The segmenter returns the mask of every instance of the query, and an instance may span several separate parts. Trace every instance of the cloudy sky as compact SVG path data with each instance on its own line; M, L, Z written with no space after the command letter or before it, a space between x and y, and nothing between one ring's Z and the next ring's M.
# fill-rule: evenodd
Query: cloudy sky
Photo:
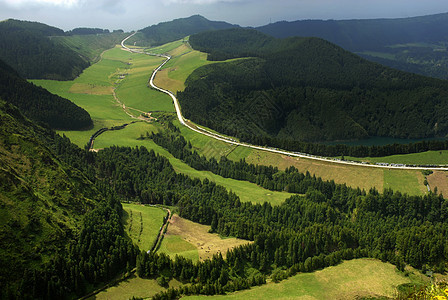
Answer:
M321 19L387 18L406 17L448 12L448 0L0 0L0 20L11 18L41 22L67 30L77 27L95 27L111 29L122 29L129 31L166 21L195 14L200 14L212 20L220 20L244 26L257 26L282 20Z

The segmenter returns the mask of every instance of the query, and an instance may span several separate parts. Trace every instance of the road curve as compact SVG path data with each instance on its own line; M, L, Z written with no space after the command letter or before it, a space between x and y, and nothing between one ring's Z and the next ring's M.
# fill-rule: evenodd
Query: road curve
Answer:
M222 135L213 133L198 126L194 127L187 122L182 115L179 103L175 95L169 91L156 86L153 81L157 73L171 58L171 56L167 55L151 53L137 50L127 47L124 43L131 37L137 33L136 31L124 39L121 43L121 45L124 49L134 53L137 53L167 58L166 60L155 69L150 78L149 83L151 87L159 91L167 94L172 98L176 111L177 117L180 123L190 129L196 132L224 142L229 144L247 147L254 149L295 157L311 159L325 162L374 168L396 169L417 170L426 170L430 169L448 171L448 166L430 166L426 167L422 166L410 166L399 164L373 164L327 158L304 153L293 152L275 148L259 146L240 142Z

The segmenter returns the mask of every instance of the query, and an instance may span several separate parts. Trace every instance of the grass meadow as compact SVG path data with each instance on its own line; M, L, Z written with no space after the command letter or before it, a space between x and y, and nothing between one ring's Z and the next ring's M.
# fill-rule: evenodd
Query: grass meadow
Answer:
M408 164L427 164L448 165L448 150L443 150L439 151L430 151L419 153L406 154L400 155L396 155L381 157L352 158L346 156L346 159L352 159L360 161L379 162L391 163Z
M150 249L154 242L163 223L163 218L168 214L162 209L157 207L153 207L134 204L122 203L125 213L123 217L125 229L132 240L142 251L146 251Z
M198 250L196 246L186 241L179 236L175 235L166 234L163 240L161 245L157 251L157 252L164 253L168 255L173 259L174 259L176 255L182 256L193 261L194 262L198 262L199 258Z
M249 241L235 238L222 238L217 234L213 233L209 233L210 226L198 224L180 217L178 215L174 214L171 219L168 229L159 251L167 254L174 258L176 254L192 259L194 261L209 259L215 254L221 253L225 257L227 250L243 244L249 243Z
M125 280L120 282L116 285L109 288L103 291L92 297L88 298L88 300L113 300L111 299L125 300L132 299L132 297L138 297L146 299L149 299L157 293L166 290L166 288L160 286L155 279L145 279L141 278L136 275L132 275L131 277ZM178 280L171 280L169 283L169 287L175 288L180 286L181 284Z
M388 299L393 298L396 294L396 289L399 285L412 282L412 280L421 280L420 277L406 277L401 273L397 272L395 267L391 264L372 259L357 259L355 260L345 261L341 264L310 273L302 273L285 280L279 283L271 283L261 286L223 296L193 296L182 298L191 300L208 299L242 299L246 300L255 299L320 299L368 299L384 297Z

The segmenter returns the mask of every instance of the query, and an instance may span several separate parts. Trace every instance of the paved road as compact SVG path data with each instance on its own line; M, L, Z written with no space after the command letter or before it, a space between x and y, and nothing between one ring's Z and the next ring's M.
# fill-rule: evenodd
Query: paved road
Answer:
M288 151L280 149L260 146L240 142L228 137L208 131L185 120L181 113L181 110L176 96L171 92L156 86L153 81L157 73L171 58L171 56L167 55L151 53L133 49L126 46L124 44L129 38L136 34L136 31L122 41L121 46L125 49L132 52L167 58L164 62L155 69L150 78L149 83L153 88L169 95L172 99L175 107L178 120L183 125L196 132L227 143L230 144L247 147L254 149L276 153L293 157L297 157L311 159L325 162L374 168L398 169L417 170L425 170L429 169L444 170L448 170L448 166L431 166L429 167L409 166L401 164L372 164L342 160L316 156L310 154Z

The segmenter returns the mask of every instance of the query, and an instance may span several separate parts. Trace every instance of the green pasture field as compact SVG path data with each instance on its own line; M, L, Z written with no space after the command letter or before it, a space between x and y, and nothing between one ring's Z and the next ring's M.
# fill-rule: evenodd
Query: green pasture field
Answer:
M130 65L127 74L119 86L116 91L118 97L125 105L145 111L165 111L174 112L175 110L170 96L148 87L148 82L155 68L163 62L164 58L134 53L129 60Z
M135 244L143 251L149 250L152 246L157 236L161 226L163 225L163 219L167 214L167 212L160 208L134 204L122 203L125 213L123 217L125 229L128 234L131 238L134 244Z
M355 260L345 261L339 265L326 268L322 270L311 273L302 273L285 280L279 283L269 283L265 285L234 293L224 296L193 296L182 298L191 300L202 299L285 299L350 299L377 298L382 297L393 298L396 294L396 287L402 284L409 283L414 281L419 283L422 279L416 275L407 277L403 274L397 271L395 267L391 264L372 259L357 259Z
M102 149L113 146L126 146L128 147L143 146L146 142L140 139L142 136L146 138L146 133L151 134L151 132L158 132L158 127L153 124L142 121L137 121L136 123L130 124L126 127L124 129L112 131L107 131L98 136L95 140L94 145L94 149Z
M424 178L423 173L419 170L404 170L388 169L384 169L384 188L390 188L395 191L399 191L411 195L421 195L427 193L427 187L423 184Z
M174 259L176 255L182 256L188 259L190 259L194 262L199 262L199 255L197 247L181 238L180 236L174 235L165 235L161 245L157 252L164 253L168 255L173 259Z
M165 288L160 286L155 279L145 279L141 278L136 275L132 275L131 277L118 283L118 284L107 289L103 291L92 297L88 298L88 300L93 300L95 299L100 300L121 299L125 300L132 299L132 297L138 297L148 299L155 295L156 293L167 290ZM178 281L174 279L169 282L169 287L174 288L178 287L182 284Z
M448 165L448 150L441 150L439 151L429 151L425 152L408 154L396 155L381 157L368 157L362 158L350 157L346 157L347 160L367 161L372 163L381 162L387 163L410 164L425 164Z
M155 47L150 48L148 49L144 49L148 52L159 54L165 54L170 52L182 45L184 44L182 40L179 40L172 42L162 45Z

